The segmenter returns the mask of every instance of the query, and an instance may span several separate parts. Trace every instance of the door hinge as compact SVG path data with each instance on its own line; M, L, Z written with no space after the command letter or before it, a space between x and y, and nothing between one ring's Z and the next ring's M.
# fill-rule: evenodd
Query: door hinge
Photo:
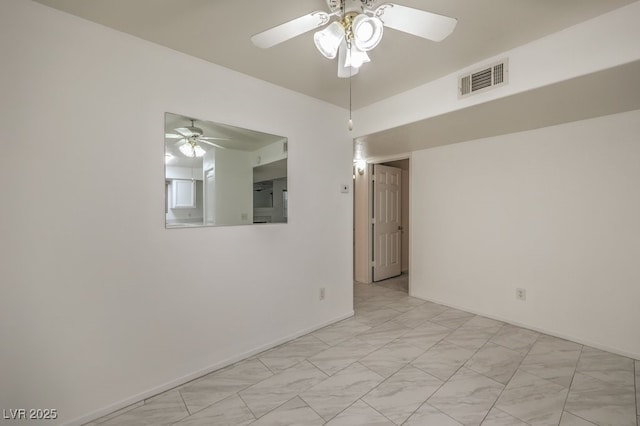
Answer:
M375 261L371 261L371 265L369 266L374 267L375 267Z
M376 224L376 219L375 218L371 218L371 224Z

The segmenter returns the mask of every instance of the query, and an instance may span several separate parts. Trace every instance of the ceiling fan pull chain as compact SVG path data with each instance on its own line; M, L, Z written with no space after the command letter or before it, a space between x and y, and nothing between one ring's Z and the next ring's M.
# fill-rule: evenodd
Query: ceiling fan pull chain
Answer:
M352 72L353 68L349 66L349 120L348 125L349 131L353 131L352 109L352 78L353 74ZM350 43L348 44L349 54L351 54L351 45Z

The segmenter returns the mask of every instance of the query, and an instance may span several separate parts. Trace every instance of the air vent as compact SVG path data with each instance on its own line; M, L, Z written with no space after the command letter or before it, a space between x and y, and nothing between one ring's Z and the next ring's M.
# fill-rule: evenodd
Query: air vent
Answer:
M459 77L458 89L459 98L465 97L476 93L507 84L508 82L508 59L506 58L485 68L477 70L468 74L463 75Z

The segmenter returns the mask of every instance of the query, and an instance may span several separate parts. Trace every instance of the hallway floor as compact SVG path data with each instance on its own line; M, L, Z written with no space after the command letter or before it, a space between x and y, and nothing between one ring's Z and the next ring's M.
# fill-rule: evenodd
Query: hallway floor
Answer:
M585 426L599 425L640 426L640 362L627 358L459 310L409 297L402 287L403 276L377 284L354 284L355 317L336 323L91 423L105 425L276 425L381 426L385 425L456 426L460 425L509 426L542 425Z

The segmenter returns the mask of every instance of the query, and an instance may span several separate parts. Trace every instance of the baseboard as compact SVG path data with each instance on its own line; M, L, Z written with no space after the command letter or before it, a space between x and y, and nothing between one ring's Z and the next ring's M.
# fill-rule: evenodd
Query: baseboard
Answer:
M511 319L478 311L470 308L458 305L447 303L431 298L418 297L414 295L410 295L413 297L461 310L503 322L512 325L525 328L555 337L574 342L579 344L588 346L605 351L637 360L640 360L640 354L628 352L623 350L583 339L560 332L535 326L530 324L518 322Z
M217 363L166 383L143 392L137 394L98 410L65 423L64 426L79 426L98 419L120 410L136 405L152 397L180 386L191 381L238 362L251 357L262 352L335 323L354 316L353 310L348 313L341 315L333 319L297 332L229 358Z

